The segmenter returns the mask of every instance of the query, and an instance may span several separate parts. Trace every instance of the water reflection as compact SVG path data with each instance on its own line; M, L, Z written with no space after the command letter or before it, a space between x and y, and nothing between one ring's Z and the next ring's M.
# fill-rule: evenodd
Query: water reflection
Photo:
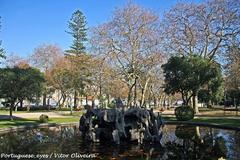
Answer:
M95 153L99 159L109 159L111 158L120 159L172 159L177 160L204 159L216 159L220 158L229 159L240 159L240 132L234 131L210 128L206 127L166 125L164 128L164 133L160 145L146 144L141 145L135 144L128 144L124 143L119 145L106 143L91 143L82 141L80 137L81 137L77 126L62 126L45 128L41 128L4 134L0 134L0 153L30 153L35 154L40 153L44 154L59 153L71 154L73 153L86 154Z

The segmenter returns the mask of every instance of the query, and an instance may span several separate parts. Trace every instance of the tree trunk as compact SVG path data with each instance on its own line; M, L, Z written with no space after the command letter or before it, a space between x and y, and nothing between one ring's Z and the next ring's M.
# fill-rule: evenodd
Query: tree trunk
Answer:
M18 109L18 104L20 103L21 106L21 100L20 100L14 105L13 110L15 107L15 111L19 110Z
M148 102L149 108L153 108L151 107L151 103L152 97L151 99L151 94L149 92L148 98Z
M164 95L163 102L163 106L166 110L166 95Z
M160 105L160 97L157 97L156 100L156 104L157 106L155 107L159 108L160 107L159 103Z
M196 115L197 113L198 115L199 111L197 104L197 97L195 93L192 97L193 105L193 107Z
M13 118L12 111L14 107L14 102L11 102L10 107L10 120L13 121Z
M110 102L110 97L108 93L107 96L107 103L106 108L109 106Z
M127 108L130 107L132 96L132 89L134 86L134 84L130 86L132 87L129 88L128 95L127 104Z
M100 79L99 92L99 106L102 107L103 107L103 103L102 90L101 76L100 74Z
M137 78L135 78L135 80L134 85L135 83L134 90L134 107L138 106L137 105L137 84L136 86L137 82Z
M186 101L184 93L182 90L181 94L183 102L182 106L183 105L189 105L187 103L187 99Z
M81 95L80 104L81 108L83 105L83 95Z
M57 104L55 105L60 107L60 103L63 97L62 94L60 98L59 97Z
M23 99L21 99L20 102L20 108L24 107L23 106Z
M148 78L145 83L144 88L142 90L141 100L140 107L142 107L145 101L145 96L147 88L150 78Z
M50 111L50 98L48 98L47 101L48 110Z
M96 99L92 98L92 108L96 107L95 106L95 100Z
M130 107L131 99L131 90L129 89L127 103L127 108Z
M155 96L154 95L153 101L154 99L154 108L157 108L157 100Z
M86 105L88 105L88 96L86 95L85 99L86 97Z
M63 107L66 100L66 95L64 94L62 94L62 100L63 98L62 102L59 106L61 109L62 107L62 105Z
M78 91L74 90L74 109L78 108L77 107L77 92Z
M43 107L46 107L46 101L47 97L46 93L43 93Z

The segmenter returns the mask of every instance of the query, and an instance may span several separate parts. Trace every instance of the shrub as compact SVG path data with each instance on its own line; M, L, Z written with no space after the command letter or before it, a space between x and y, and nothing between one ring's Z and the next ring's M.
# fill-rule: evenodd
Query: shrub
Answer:
M27 107L19 107L18 106L17 111L27 111Z
M42 114L42 116L41 114L39 118L40 122L41 123L47 123L49 119L48 115Z
M177 120L182 121L186 121L190 120L194 118L194 112L193 108L192 108L189 106L180 106L176 108L175 111L175 115Z
M108 105L107 107L110 108L116 108L116 101L114 100L112 100Z
M48 111L49 107L49 106L44 106L40 105L38 106L30 106L30 111ZM50 111L51 110L56 110L56 108L52 106L50 106Z
M70 106L69 108L65 107L60 107L55 110L60 111L71 111L71 110Z
M78 107L73 110L75 111L79 111L84 110L80 107Z

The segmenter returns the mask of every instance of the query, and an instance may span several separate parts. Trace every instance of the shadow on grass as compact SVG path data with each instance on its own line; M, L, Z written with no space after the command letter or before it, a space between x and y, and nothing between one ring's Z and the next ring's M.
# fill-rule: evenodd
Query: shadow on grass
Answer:
M0 113L0 121L5 120L10 120L10 116L8 115L1 115ZM13 116L12 116L14 120L17 119L15 120L19 119L23 119L21 117Z
M0 128L13 127L15 127L25 125L23 126L27 125L25 126L32 125L39 125L40 123L40 121L36 119L37 120L33 119L27 119L15 116L13 116L13 120L11 120L10 121L9 116L4 115L0 115Z
M20 127L23 129L32 128L36 128L40 126L44 126L46 125L50 126L54 126L60 123L74 123L79 121L79 118L72 117L70 118L50 118L48 122L44 123L40 122L40 120L36 119L28 119L17 117L12 121L8 119L1 119L0 122L0 129L3 128Z

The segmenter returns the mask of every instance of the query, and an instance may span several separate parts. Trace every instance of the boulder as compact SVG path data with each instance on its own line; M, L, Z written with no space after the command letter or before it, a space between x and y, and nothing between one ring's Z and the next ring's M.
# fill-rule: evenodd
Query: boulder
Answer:
M87 112L81 116L79 124L79 130L81 131L82 137L86 140L94 142L109 141L119 144L123 141L133 142L137 142L141 144L145 142L156 143L160 143L162 135L162 129L164 125L163 121L160 115L153 114L153 110L148 110L144 108L130 108L124 111L118 108L114 109L99 109L87 108Z

